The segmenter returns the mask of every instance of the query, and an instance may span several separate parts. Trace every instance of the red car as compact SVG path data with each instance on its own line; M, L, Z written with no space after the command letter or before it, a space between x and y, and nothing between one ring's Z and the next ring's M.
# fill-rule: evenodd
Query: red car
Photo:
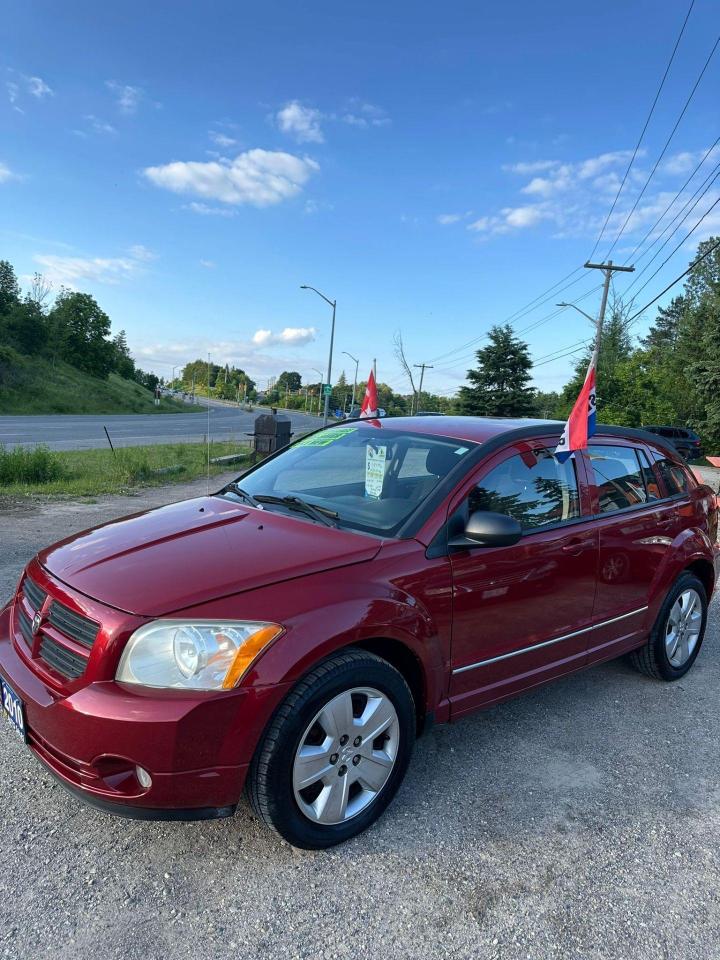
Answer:
M181 502L100 526L48 548L30 562L9 605L0 613L0 673L4 709L30 749L63 784L91 803L130 817L188 820L231 816L245 786L256 814L295 846L327 847L361 832L382 813L403 780L416 736L433 722L447 722L570 672L627 653L642 672L669 682L685 675L699 654L718 567L716 496L690 474L674 449L657 436L628 429L601 427L587 451L561 464L552 456L561 426L550 422L428 417L345 423L305 436L214 495Z

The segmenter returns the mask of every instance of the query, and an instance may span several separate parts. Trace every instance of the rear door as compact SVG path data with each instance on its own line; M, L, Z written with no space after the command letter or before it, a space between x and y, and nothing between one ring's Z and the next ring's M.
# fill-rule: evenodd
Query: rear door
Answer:
M637 639L647 628L647 614L652 583L671 546L677 524L677 502L666 497L658 475L650 464L644 445L614 438L607 441L600 440L590 445L585 457L599 533L599 561L595 611L596 627L589 636L589 663L612 657L637 645Z
M598 534L589 518L590 507L583 462L572 459L563 464L555 460L546 441L517 443L499 453L471 477L451 506L450 515L466 517L475 510L488 510L512 515L521 522L524 532L521 542L511 547L456 550L449 553L453 580L453 616L451 697L453 716L484 706L585 664L588 629L592 621L598 554Z

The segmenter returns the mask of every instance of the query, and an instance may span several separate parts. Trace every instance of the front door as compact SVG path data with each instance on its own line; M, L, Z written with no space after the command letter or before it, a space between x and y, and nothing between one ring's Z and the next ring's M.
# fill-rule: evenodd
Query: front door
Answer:
M510 514L520 521L524 532L520 542L510 547L451 550L450 559L453 581L453 617L451 699L453 716L484 706L585 664L588 634L592 622L598 558L598 536L594 525L588 518L590 504L583 461L558 462L544 443L523 442L503 451L481 469L450 510L466 515L478 509Z

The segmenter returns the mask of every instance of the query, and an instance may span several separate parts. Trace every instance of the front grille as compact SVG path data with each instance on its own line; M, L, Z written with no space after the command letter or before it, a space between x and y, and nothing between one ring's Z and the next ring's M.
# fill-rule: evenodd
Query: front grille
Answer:
M82 656L75 653L57 643L49 637L44 636L40 645L40 657L57 672L68 679L76 679L84 673L88 661Z
M34 581L27 577L23 586L23 592L31 607L36 611L40 610L45 600L47 595Z
M18 604L15 609L17 614L18 622L23 638L29 647L32 647L33 643L33 639L31 626L31 622L20 605Z
M76 613L57 601L54 601L51 606L47 618L50 624L66 636L91 649L100 629L98 624Z

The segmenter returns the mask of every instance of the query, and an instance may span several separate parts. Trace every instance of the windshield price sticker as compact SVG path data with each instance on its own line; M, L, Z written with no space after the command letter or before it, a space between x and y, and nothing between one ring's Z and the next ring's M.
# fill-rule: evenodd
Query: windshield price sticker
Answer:
M346 428L334 428L311 435L300 440L296 446L306 446L321 447L326 446L356 431L357 427L348 427Z
M366 449L366 466L365 489L366 496L375 499L379 499L382 494L385 473L387 449L386 445L374 447L369 444Z

